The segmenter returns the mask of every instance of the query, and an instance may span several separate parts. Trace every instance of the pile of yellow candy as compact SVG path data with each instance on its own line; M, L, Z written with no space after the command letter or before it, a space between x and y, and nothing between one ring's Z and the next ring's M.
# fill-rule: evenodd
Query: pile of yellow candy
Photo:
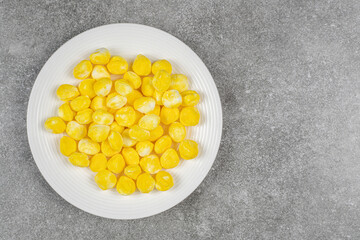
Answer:
M149 193L155 188L160 191L167 191L174 185L172 175L161 169L170 169L175 167L179 164L180 158L187 160L195 158L198 154L198 145L195 141L186 139L186 127L193 126L199 124L200 114L196 107L200 99L199 93L188 89L188 78L182 74L172 74L172 65L166 60L159 60L153 63L146 57L142 55L137 56L131 66L132 72L128 68L128 63L122 56L111 56L107 49L101 48L90 55L90 60L84 60L75 66L73 71L74 77L82 81L76 86L65 84L59 86L56 93L59 99L65 102L58 108L58 117L52 117L46 120L45 128L49 131L56 134L66 132L68 136L63 136L60 141L60 152L66 156L73 165L81 167L89 167L91 171L96 172L95 181L100 188L104 190L115 187L120 194L129 195L135 192L136 188L143 193Z

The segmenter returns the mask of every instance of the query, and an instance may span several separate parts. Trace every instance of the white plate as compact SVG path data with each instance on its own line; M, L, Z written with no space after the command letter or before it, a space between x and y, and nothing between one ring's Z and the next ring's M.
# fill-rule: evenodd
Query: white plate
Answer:
M79 208L92 214L108 218L119 219L132 219L141 218L157 214L174 206L183 200L193 192L204 179L211 167L216 157L221 138L222 128L222 113L219 95L211 74L198 56L186 45L178 39L167 33L151 27L133 24L113 24L95 28L80 34L67 42L56 51L46 63L40 72L34 84L29 101L27 116L27 128L28 138L33 156L40 171L46 180L57 193L70 203ZM83 59L87 59L91 52L100 47L108 48L113 55L121 55L131 62L137 54L144 54L152 60L161 59L166 59L170 61L173 67L173 72L186 74L190 82L190 89L196 90L201 95L201 101L198 106L201 116L200 124L195 127L189 128L187 138L195 140L199 143L199 156L195 159L186 161L182 160L179 166L168 171L173 175L175 186L167 192L162 192L155 190L149 194L136 193L130 196L122 196L114 190L103 191L99 189L94 181L94 173L87 168L81 168L71 165L65 156L61 155L59 149L59 141L63 134L51 134L44 130L44 122L49 117L57 115L57 109L62 102L56 98L56 90L59 85L67 83L76 85L80 82L72 76L73 67Z

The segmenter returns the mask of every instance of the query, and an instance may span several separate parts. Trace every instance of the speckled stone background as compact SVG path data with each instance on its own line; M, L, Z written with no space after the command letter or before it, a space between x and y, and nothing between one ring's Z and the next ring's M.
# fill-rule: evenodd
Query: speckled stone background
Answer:
M198 0L167 3L160 1L28 1L0 0L0 158L0 239L239 239L360 239L360 4L359 0L320 0L204 1ZM224 123L222 143L213 168L198 189L180 204L161 214L141 220L123 221L105 219L88 214L72 206L55 193L41 175L32 157L27 140L26 127L27 104L32 86L39 71L53 52L72 37L88 29L105 24L127 22L145 24L167 31L188 44L203 60L213 75L220 94L223 107Z

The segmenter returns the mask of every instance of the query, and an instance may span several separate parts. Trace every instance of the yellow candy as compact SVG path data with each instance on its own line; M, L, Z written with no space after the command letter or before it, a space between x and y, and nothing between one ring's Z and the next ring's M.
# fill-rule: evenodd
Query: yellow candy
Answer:
M119 153L120 151L113 150L110 145L108 141L109 140L106 140L101 143L101 151L106 157L110 157L114 156L114 155Z
M167 172L163 171L161 171L157 173L155 177L156 181L156 185L155 185L157 190L162 191L166 191L173 187L174 184L172 176Z
M190 107L193 106L197 105L200 99L200 98L199 94L195 91L191 90L188 90L181 93L183 99L182 106Z
M161 107L159 105L155 105L155 106L154 110L151 111L147 113L147 115L154 114L158 116L160 116Z
M103 65L108 63L110 59L111 56L109 50L105 48L101 48L99 49L98 49L93 53L90 56L90 61L94 64L101 64Z
M165 135L161 137L155 142L154 149L154 150L157 154L161 154L162 153L169 148L171 148L172 144L172 140L171 139L168 135Z
M153 177L148 173L144 173L140 175L139 175L136 181L136 185L139 191L143 193L148 193L152 191L154 189L155 185L155 181Z
M152 84L156 90L160 92L164 92L169 89L171 81L171 79L170 75L167 71L161 70L154 75L153 79Z
M93 98L91 104L91 109L93 109L95 111L100 109L105 110L107 110L106 103L106 98L104 97L97 96Z
M180 143L179 147L179 151L181 158L187 160L195 158L198 154L198 145L195 141L191 140L184 140Z
M153 98L154 98L157 105L163 105L162 100L163 92L159 92L155 90L153 94Z
M107 163L107 169L116 174L118 174L122 172L125 166L125 162L122 155L120 154L116 154L110 158Z
M128 127L132 126L135 123L136 119L136 113L134 109L130 106L125 106L117 111L115 115L115 119L117 123L121 126Z
M59 99L63 101L67 101L71 100L80 95L79 91L75 86L67 84L62 84L64 85L59 86L56 93Z
M124 74L123 79L129 83L133 89L138 89L141 85L141 79L135 72L129 71Z
M124 131L124 127L119 125L118 123L114 121L110 126L110 128L113 132L114 131L121 133Z
M90 155L94 155L100 152L100 145L96 142L95 142L88 138L84 138L79 141L78 146L79 152L81 152Z
M87 96L79 96L72 100L71 99L70 105L73 110L77 112L78 112L87 108L89 108L91 101L89 97Z
M162 167L166 169L168 169L176 167L179 163L180 160L178 155L176 151L172 148L169 148L164 152L160 158L160 162Z
M142 80L141 90L144 95L145 96L149 97L153 96L155 90L153 86L152 87L152 82L153 78L151 77L144 77Z
M133 148L129 147L125 147L124 149L123 147L122 154L123 156L127 165L135 165L139 163L139 156L137 152Z
M60 140L60 152L65 156L69 156L76 151L77 147L76 145L77 145L75 140L67 136L63 136Z
M123 140L123 144L125 147L129 147L134 146L137 142L137 141L130 138L129 133L129 129L125 129L122 133Z
M161 70L163 70L169 73L170 75L172 71L172 67L170 63L166 60L159 60L155 62L154 62L152 66L152 72L154 75L160 71Z
M138 124L142 129L149 130L153 130L159 125L160 121L160 117L158 115L152 114L149 114L145 115L140 119Z
M95 65L93 68L91 75L92 78L95 79L99 79L106 78L110 79L110 74L107 70L105 66L101 65Z
M160 119L163 124L167 125L171 124L171 123L176 121L179 117L179 109L177 108L168 108L164 106L165 107L162 107L160 115Z
M88 135L90 138L91 139L96 142L102 142L106 140L110 131L110 127L105 125L101 125L96 124L89 126Z
M124 174L130 178L134 179L135 181L139 175L140 175L142 171L139 165L128 165L124 170Z
M95 123L102 125L110 125L114 120L114 116L106 111L102 110L97 110L92 114L92 118Z
M130 127L129 134L130 138L131 138L137 141L145 141L149 139L150 137L150 132L146 130L141 128L137 125L134 125Z
M59 117L51 117L46 120L44 125L46 130L52 133L59 134L64 132L66 128L66 125L64 121Z
M75 152L69 156L69 160L74 166L85 167L89 166L89 160L87 155L83 153Z
M72 138L76 140L80 140L86 136L87 132L86 126L80 124L74 121L71 121L67 123L66 129L66 133Z
M124 74L128 69L128 64L126 60L123 57L119 56L112 56L107 66L108 71L112 74Z
M180 122L185 126L194 126L198 124L200 119L200 114L198 110L194 107L185 107L181 110L180 117Z
M127 98L116 93L112 93L108 95L106 101L106 106L112 109L119 109L123 107L127 102Z
M58 112L58 116L62 118L65 121L72 121L74 116L74 113L71 108L69 103L67 102L63 104L59 107Z
M86 78L89 77L93 68L91 62L88 60L84 60L82 61L76 65L73 71L74 78L81 79L81 80Z
M116 188L118 192L122 195L130 195L135 192L136 188L135 182L130 178L126 176L121 176L118 181Z
M133 71L140 76L145 76L150 74L151 72L151 62L148 58L143 55L139 54L135 59L132 66Z
M96 80L94 79L86 79L82 81L81 81L78 87L79 90L81 95L86 96L87 96L91 99L95 97L96 95L94 91L93 86Z
M178 92L182 93L182 92L187 90L189 86L188 80L186 76L182 74L174 74L172 75L171 76L171 81L170 88L168 89L173 89L178 91Z
M136 124L140 121L139 120L145 115L137 111L135 111L136 113L136 119L134 123L135 124Z
M140 160L140 165L143 170L144 171L151 174L155 174L156 173L162 169L158 156L154 155L150 155L145 157Z
M155 100L153 98L149 97L143 97L136 99L134 103L134 108L138 111L145 114L153 110L154 110L155 106Z
M165 107L170 108L176 108L180 106L182 102L182 97L178 91L176 90L169 90L165 92L164 93L162 97L162 102Z
M159 125L159 126L154 129L155 130L150 131L150 136L149 141L153 141L151 142L155 141L162 136L164 132L163 127Z
M95 177L95 181L99 187L100 188L103 190L105 190L113 188L115 186L117 179L115 175L111 172L107 170L102 170L98 172Z
M132 92L127 95L126 96L127 100L127 104L129 105L133 105L136 99L143 97L143 96L140 91L136 90L133 90Z
M93 120L92 118L93 110L89 108L85 109L76 113L78 114L75 117L75 119L78 123L83 124L88 124L92 122Z
M96 80L96 81L93 85L94 91L97 96L101 96L103 97L107 96L110 92L112 87L112 82L110 78L103 78Z
M123 96L126 96L132 92L133 90L132 86L126 81L122 79L118 80L116 80L115 83L115 89L117 93Z
M90 165L89 167L91 171L95 172L99 172L106 169L107 165L107 160L105 155L101 153L98 153L91 157Z
M123 139L120 133L115 131L110 131L110 133L108 137L108 141L111 148L116 151L120 151L122 149L123 143Z
M177 122L173 122L169 127L169 135L175 143L176 142L180 142L185 139L186 135L186 130L184 126L181 123Z
M136 145L136 150L138 154L142 157L148 156L152 151L154 146L154 144L149 141L141 141L143 142L138 142Z

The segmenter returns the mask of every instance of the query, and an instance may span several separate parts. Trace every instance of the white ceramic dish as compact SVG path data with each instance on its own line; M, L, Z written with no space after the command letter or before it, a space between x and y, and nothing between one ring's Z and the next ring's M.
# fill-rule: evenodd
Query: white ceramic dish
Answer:
M183 200L195 190L203 180L209 171L216 157L221 139L222 127L222 113L219 95L213 79L207 68L198 56L186 45L178 39L169 34L157 29L143 25L131 24L113 24L95 28L80 34L67 42L52 55L41 70L34 84L29 101L27 116L27 130L29 142L34 159L41 173L53 189L68 202L81 209L92 214L108 218L119 219L133 219L147 217L164 211L174 206ZM73 68L81 59L87 59L91 52L100 47L108 48L113 55L121 55L129 61L133 60L137 54L144 54L152 60L161 59L166 59L170 61L173 67L173 72L186 74L190 82L190 89L198 91L201 96L201 101L198 106L201 116L200 125L188 129L187 138L197 141L200 147L199 156L195 159L187 161L182 160L179 166L168 171L173 175L175 186L167 192L160 192L155 190L149 194L136 193L130 196L122 196L114 190L103 191L99 189L93 179L95 174L87 168L81 168L71 165L65 156L60 155L59 142L62 134L52 134L45 131L43 126L46 118L57 115L57 109L61 103L57 98L55 93L58 86L65 83L76 84L80 83L72 75Z

